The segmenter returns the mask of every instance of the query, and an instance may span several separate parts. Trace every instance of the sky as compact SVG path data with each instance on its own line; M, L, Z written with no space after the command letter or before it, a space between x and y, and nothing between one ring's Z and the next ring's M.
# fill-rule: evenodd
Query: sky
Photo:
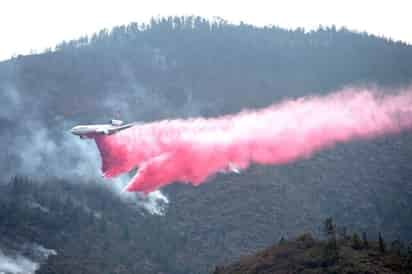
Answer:
M258 26L275 25L291 29L302 27L308 30L315 29L320 25L327 26L334 25L338 27L344 26L352 30L363 31L412 44L412 17L410 12L412 8L412 1L406 0L315 0L307 1L289 0L281 1L255 0L251 1L213 0L202 1L188 0L176 0L172 1L148 0L144 1L132 0L72 0L68 1L54 0L2 0L0 12L0 33L2 37L0 44L0 60L4 60L16 55L40 52L47 48L52 48L61 41L79 38L80 36L97 32L101 29L136 22L146 22L152 17L174 15L199 15L207 18L220 17L236 24L241 21Z

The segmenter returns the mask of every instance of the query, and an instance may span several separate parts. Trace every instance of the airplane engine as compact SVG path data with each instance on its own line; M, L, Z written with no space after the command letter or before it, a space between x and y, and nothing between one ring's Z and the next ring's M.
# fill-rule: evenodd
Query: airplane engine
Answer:
M120 126L124 124L125 123L121 120L111 120L110 123L111 125L116 126Z

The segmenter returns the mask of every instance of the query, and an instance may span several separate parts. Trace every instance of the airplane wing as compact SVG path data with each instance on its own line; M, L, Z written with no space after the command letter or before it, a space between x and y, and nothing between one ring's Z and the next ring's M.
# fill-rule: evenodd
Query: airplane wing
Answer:
M111 134L110 129L108 128L98 128L97 130L96 128L96 133L98 133L107 135Z
M122 126L118 126L116 127L103 129L98 132L106 135L110 135L120 131L131 127L137 124L138 123L130 123Z

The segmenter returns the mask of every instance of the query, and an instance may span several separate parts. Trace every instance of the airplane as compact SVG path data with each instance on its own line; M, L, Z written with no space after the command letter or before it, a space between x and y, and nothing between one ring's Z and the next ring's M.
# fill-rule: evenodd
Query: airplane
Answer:
M78 136L83 139L84 138L93 138L93 136L100 135L100 134L109 135L113 134L120 131L131 127L138 124L137 122L130 123L126 124L124 124L124 122L120 120L111 120L109 124L84 125L79 125L74 127L69 131L73 134Z

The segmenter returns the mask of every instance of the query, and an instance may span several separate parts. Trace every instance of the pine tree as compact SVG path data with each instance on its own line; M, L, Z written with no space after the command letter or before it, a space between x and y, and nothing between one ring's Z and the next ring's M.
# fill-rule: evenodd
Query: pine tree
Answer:
M347 230L346 226L342 226L344 227L340 227L339 230L339 234L340 238L344 240L348 240L348 237Z
M368 249L369 247L369 243L367 239L367 235L366 232L363 232L362 235L363 248L364 248Z
M412 268L412 243L410 243L407 250L406 261L406 266L408 269Z
M392 240L391 247L391 252L395 253L400 256L401 255L402 245L401 241L399 240L394 240L393 242Z
M353 248L357 250L361 249L362 247L360 239L357 233L354 233L352 237L352 248Z
M326 237L327 238L333 237L333 235L336 235L336 230L335 226L331 217L328 217L324 222L324 226L323 230Z
M381 253L385 253L386 251L386 245L384 241L380 232L379 231L379 236L378 234L379 240L378 238L379 244L379 250Z
M326 256L324 256L327 263L334 263L338 260L339 254L336 235L336 227L333 222L333 219L330 217L324 221L324 228L323 228L327 241L324 252Z

